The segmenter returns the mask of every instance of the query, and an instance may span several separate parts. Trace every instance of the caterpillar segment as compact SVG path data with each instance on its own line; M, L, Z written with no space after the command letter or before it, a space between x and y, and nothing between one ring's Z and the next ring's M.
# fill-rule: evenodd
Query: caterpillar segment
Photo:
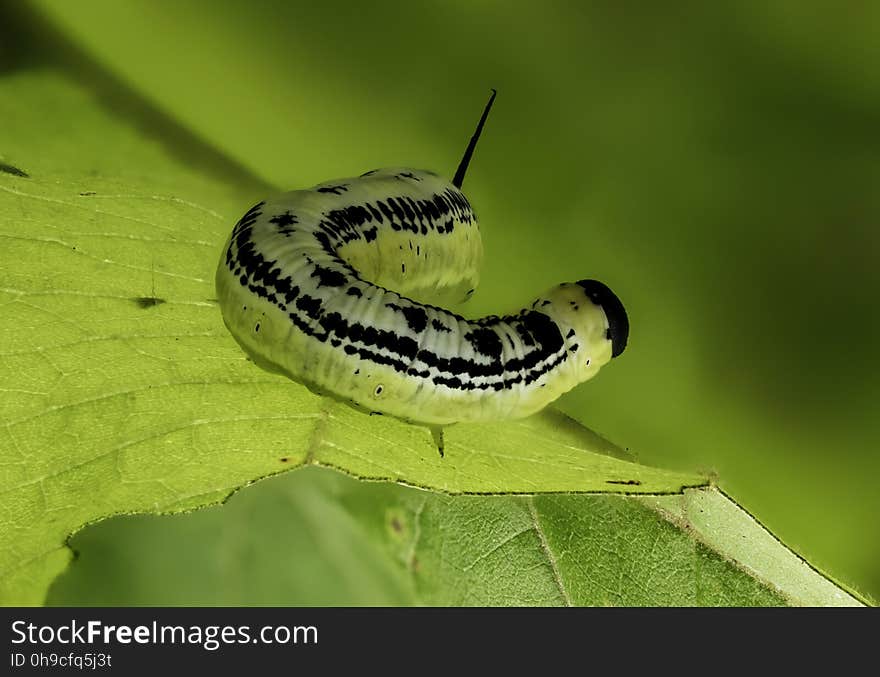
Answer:
M626 346L630 326L622 303L608 287L594 279L556 285L515 314L468 319L442 307L468 298L478 284L482 247L476 216L460 187L490 102L452 183L430 171L401 168L376 169L361 176L325 182L310 189L287 192L254 205L235 226L223 250L215 279L223 320L234 338L259 366L282 373L318 393L338 399L367 412L385 414L430 428L442 456L442 427L458 422L512 419L533 415L576 385L591 378Z

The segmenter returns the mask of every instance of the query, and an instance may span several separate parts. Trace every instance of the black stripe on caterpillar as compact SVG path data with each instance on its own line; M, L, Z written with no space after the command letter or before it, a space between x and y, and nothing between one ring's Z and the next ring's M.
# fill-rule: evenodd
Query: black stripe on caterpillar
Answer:
M593 377L605 363L622 353L628 340L629 322L622 303L604 283L588 279L556 286L517 313L470 320L443 308L441 304L467 299L477 285L483 249L475 215L460 186L495 95L494 91L451 183L431 171L402 168L374 169L358 177L328 181L310 189L287 192L256 204L238 221L225 245L215 279L222 315L229 331L258 365L282 373L316 391L372 413L386 414L432 428L442 455L442 426L462 421L483 421L525 417L538 411L581 382Z

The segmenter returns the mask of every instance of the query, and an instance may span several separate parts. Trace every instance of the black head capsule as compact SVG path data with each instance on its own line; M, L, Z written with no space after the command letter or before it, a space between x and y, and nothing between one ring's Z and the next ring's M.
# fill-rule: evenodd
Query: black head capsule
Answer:
M626 311L622 303L610 288L601 282L594 280L582 280L577 283L591 300L595 304L603 309L609 324L607 335L612 344L612 358L616 357L624 351L627 344L629 329L629 323Z

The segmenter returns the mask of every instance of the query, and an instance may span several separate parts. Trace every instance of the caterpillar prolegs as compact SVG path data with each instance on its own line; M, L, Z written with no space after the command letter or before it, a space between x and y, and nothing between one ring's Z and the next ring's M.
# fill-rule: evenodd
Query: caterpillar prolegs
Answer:
M259 366L282 373L316 391L373 413L382 413L432 428L442 456L442 427L457 422L523 418L538 411L581 382L591 378L626 346L629 327L626 312L618 297L603 283L590 279L555 286L517 313L469 320L437 305L466 299L477 285L483 249L475 215L461 189L464 175L495 95L494 90L452 182L430 171L399 168L372 170L358 177L324 182L310 189L287 192L256 204L239 220L224 248L216 274L216 288L224 322L236 340Z

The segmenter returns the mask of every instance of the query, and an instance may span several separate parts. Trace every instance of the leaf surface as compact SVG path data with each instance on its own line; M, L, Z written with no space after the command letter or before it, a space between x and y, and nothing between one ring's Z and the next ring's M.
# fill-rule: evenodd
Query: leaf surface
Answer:
M683 495L652 497L603 495L449 496L386 483L360 482L323 468L309 468L267 480L236 494L225 505L176 517L136 516L108 520L76 535L71 543L81 556L51 589L50 605L239 604L280 605L611 605L652 606L854 605L860 602L813 569L765 531L735 503L714 488L690 489Z
M0 601L39 603L49 582L70 560L65 538L84 525L117 513L183 511L217 502L239 487L262 477L307 464L332 466L359 478L388 480L451 494L489 494L582 492L673 493L707 483L701 476L651 468L628 461L608 442L552 411L522 422L455 426L448 431L446 459L439 458L428 431L383 417L370 417L312 394L284 378L261 371L246 359L222 324L214 297L213 275L227 231L249 205L262 198L188 167L147 134L100 109L85 91L52 73L31 72L0 79L0 115L17 133L4 139L3 161L21 172L0 172L0 265L3 269L0 373L3 428L0 432L0 490L5 509L0 524Z

